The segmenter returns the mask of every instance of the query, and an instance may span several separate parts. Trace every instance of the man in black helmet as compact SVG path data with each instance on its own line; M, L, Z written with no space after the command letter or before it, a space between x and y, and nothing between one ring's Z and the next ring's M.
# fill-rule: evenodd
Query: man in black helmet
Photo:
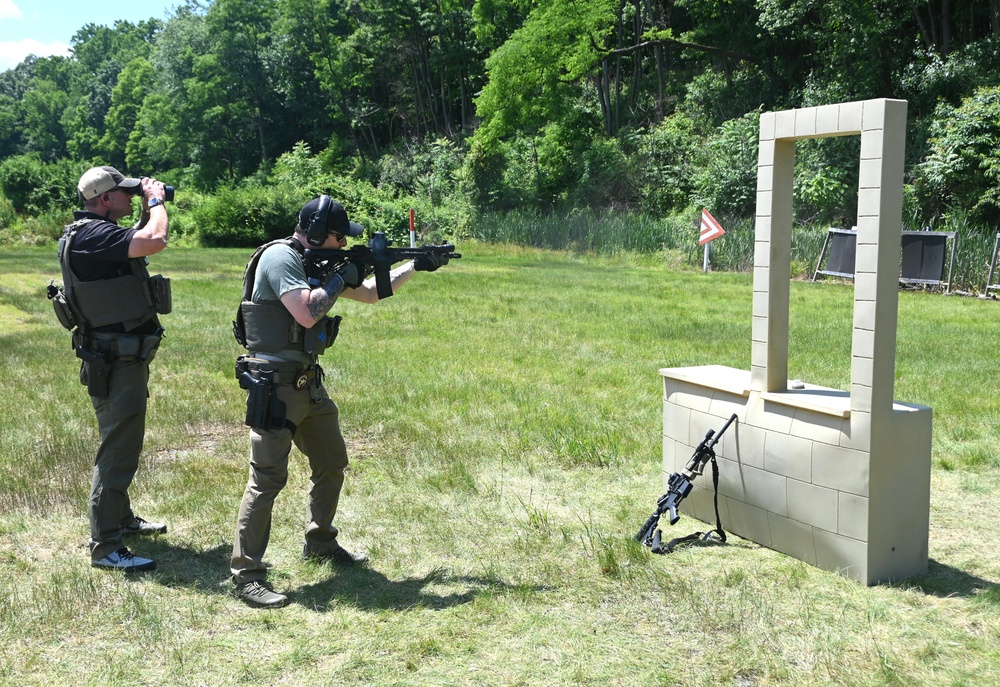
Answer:
M344 262L321 283L309 283L304 255L306 248L344 249L348 238L362 235L363 227L349 220L345 207L324 195L303 206L293 236L261 246L249 261L244 279L244 295L238 318L238 338L249 352L237 361L237 371L248 385L248 424L252 422L249 479L240 505L230 569L235 583L234 596L255 608L275 608L289 604L288 596L274 592L266 582L267 572L263 559L269 539L274 500L286 483L289 454L293 443L310 460L311 480L302 557L336 565L359 565L367 561L367 554L349 552L338 542L338 530L333 524L348 462L346 446L340 429L338 407L325 390L318 358L333 342L340 320L326 315L340 296L371 304L379 300L375 281L353 262ZM394 292L418 270L433 271L441 263L433 254L404 264L389 273ZM254 406L259 400L266 410Z
M74 222L67 226L58 249L65 291L76 322L72 342L81 360L80 381L86 385L98 420L101 440L95 459L89 506L91 564L97 568L132 572L156 568L154 560L134 555L123 543L123 535L146 535L166 532L166 525L147 521L135 515L127 492L137 469L144 439L149 368L164 331L157 316L170 310L169 280L147 273L147 257L165 249L168 237L168 217L164 206L165 184L151 178L128 178L109 165L89 169L79 180L78 194L86 209L74 213ZM134 197L141 198L141 216L135 227L119 227L117 221L131 214Z

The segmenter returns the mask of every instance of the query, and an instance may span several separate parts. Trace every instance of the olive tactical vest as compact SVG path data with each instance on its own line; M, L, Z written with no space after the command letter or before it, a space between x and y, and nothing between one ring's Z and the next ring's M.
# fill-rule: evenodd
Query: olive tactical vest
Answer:
M69 257L76 232L85 225L96 220L83 218L66 226L58 244L58 255L63 277L66 300L76 320L75 324L85 331L92 329L120 323L126 332L132 331L158 314L167 314L171 311L170 281L160 275L149 276L146 258L132 258L128 260L130 273L109 279L83 281L78 278L70 265Z
M285 349L300 350L311 356L321 355L331 345L336 336L341 317L325 317L308 329L299 324L283 304L278 300L253 303L252 298L258 264L264 251L277 244L283 244L293 248L304 261L304 249L294 238L289 237L269 242L256 250L247 265L244 276L244 284L241 303L233 323L234 336L239 343L249 351L261 353L276 353Z

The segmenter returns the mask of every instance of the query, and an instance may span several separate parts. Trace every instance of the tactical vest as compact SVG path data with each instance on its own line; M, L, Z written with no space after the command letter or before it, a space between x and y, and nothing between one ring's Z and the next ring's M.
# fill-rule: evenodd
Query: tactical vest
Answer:
M239 344L249 351L260 353L275 353L288 349L301 351L311 356L319 356L334 343L339 327L340 317L325 317L308 329L299 324L283 304L278 300L254 303L252 299L258 264L264 251L277 244L283 244L293 248L305 264L303 246L291 236L269 242L256 250L248 263L245 271L242 298L233 326L234 335Z
M120 323L126 332L130 332L159 314L167 314L172 310L170 280L160 275L149 276L146 258L132 258L128 260L130 272L110 279L83 281L78 278L70 264L70 253L77 231L85 225L98 220L82 219L67 225L58 244L58 255L63 278L64 303L69 313L59 314L59 304L55 303L60 322L70 330L75 326L86 332L91 329ZM65 314L70 315L71 325L64 318Z

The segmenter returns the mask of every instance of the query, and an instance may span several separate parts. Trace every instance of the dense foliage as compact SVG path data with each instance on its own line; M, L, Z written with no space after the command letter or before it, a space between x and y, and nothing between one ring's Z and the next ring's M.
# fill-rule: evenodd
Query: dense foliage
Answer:
M909 101L906 223L926 227L960 215L975 232L987 233L1000 221L1000 3L937 0L620 0L188 0L164 19L83 26L72 39L72 57L31 57L0 75L0 231L29 218L63 215L74 204L72 179L91 163L110 163L132 174L154 174L179 188L180 227L210 245L250 244L288 229L295 205L319 190L341 195L352 210L382 230L405 232L406 208L415 206L429 230L457 234L484 211L567 212L570 208L639 214L653 218L688 217L704 204L730 223L752 216L755 197L757 120L761 111L880 97ZM796 217L802 223L850 223L856 207L857 145L851 138L800 143L796 179Z

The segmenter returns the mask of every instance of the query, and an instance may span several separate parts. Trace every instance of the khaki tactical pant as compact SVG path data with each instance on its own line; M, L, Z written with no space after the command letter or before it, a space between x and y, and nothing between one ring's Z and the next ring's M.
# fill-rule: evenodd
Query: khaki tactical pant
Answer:
M333 524L348 462L347 450L339 425L339 410L322 385L314 382L305 389L297 390L290 384L277 384L277 397L287 405L287 420L296 426L294 433L288 428L271 430L251 429L249 478L239 510L231 562L231 572L236 584L267 578L263 560L269 540L275 498L287 482L289 454L293 443L308 459L311 471L311 485L308 499L305 547L309 552L321 555L333 551L337 546L338 529Z

